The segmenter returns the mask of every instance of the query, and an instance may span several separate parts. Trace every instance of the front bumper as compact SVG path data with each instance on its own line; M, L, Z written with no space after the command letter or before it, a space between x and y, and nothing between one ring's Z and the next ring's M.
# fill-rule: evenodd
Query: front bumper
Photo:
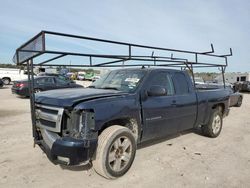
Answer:
M42 137L43 139L38 141L37 143L46 154L50 161L54 163L54 164L75 165L89 161L93 156L96 149L97 144L97 140L82 140L76 139L69 137L61 137L57 134L52 132L45 129L41 130Z

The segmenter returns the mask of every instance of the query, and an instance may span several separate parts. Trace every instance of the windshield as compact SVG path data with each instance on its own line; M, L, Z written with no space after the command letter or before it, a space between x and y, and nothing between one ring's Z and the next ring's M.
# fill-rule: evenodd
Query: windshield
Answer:
M132 92L135 91L142 79L145 73L144 71L140 70L119 70L115 71L112 71L102 76L101 77L101 78L96 81L90 86L89 87L101 89L112 89L120 91L128 92Z

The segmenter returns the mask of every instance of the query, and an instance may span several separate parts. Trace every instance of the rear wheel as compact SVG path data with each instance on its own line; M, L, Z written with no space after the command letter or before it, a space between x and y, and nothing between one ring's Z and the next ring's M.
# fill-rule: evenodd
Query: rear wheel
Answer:
M223 119L222 113L220 109L221 108L218 108L214 109L211 115L209 122L205 125L202 126L202 131L204 135L209 137L214 138L218 136L219 136L220 133L222 129Z
M5 85L9 85L11 81L10 78L2 78L2 80Z
M117 178L123 175L128 171L132 164L134 160L136 151L136 142L132 132L128 128L116 125L114 125L105 129L101 134L98 139L98 146L96 152L96 158L93 162L93 166L96 172L106 178L111 179Z

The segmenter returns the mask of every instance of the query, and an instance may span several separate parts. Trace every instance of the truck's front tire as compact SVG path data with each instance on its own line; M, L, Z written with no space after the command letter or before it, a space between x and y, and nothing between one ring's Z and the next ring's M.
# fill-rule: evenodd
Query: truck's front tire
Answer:
M115 125L105 129L98 138L98 144L96 152L96 157L93 161L93 166L96 172L106 178L111 179L117 178L123 175L128 171L132 164L134 160L136 151L136 142L134 137L132 133L128 128L117 125Z
M222 129L223 120L223 116L221 111L220 108L217 108L213 110L208 123L207 124L202 126L202 131L203 135L213 138L218 137Z

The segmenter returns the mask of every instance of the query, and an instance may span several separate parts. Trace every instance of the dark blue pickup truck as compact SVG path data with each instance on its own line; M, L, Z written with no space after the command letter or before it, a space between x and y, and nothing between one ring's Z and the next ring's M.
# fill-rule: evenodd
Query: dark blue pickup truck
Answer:
M122 176L128 171L134 160L136 151L137 144L154 139L165 137L170 134L174 134L181 131L200 127L204 135L215 138L221 133L223 117L229 114L229 95L228 90L223 89L201 90L195 89L192 81L187 72L162 68L135 68L133 69L125 69L113 70L95 82L88 88L81 88L57 90L48 91L36 94L35 99L35 126L37 134L36 143L44 150L48 157L53 163L58 164L75 165L91 161L97 173L107 178L116 178Z

